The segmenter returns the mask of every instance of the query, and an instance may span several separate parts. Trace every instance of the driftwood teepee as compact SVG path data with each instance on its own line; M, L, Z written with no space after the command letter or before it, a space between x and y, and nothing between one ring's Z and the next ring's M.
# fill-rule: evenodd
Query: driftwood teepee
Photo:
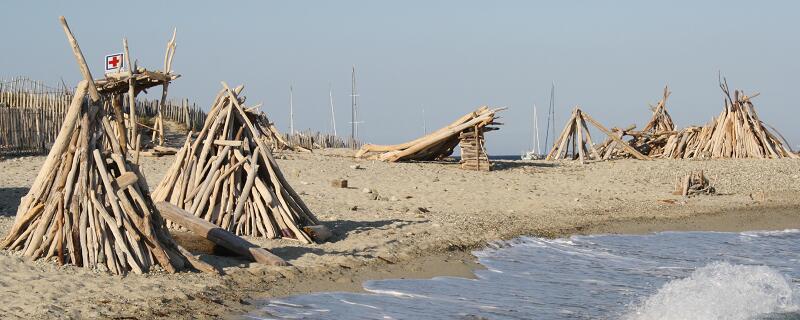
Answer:
M26 256L36 259L56 257L60 263L87 267L106 266L111 273L122 274L129 272L144 273L157 264L170 273L183 268L186 262L204 271L212 271L213 267L198 260L175 243L167 231L164 222L148 195L147 185L137 166L128 161L100 103L101 98L80 50L65 20L62 16L61 21L85 80L78 85L56 141L27 195L22 198L14 224L8 234L0 244L2 248L21 251Z
M262 126L253 125L258 115L244 108L238 95L243 87L232 90L223 82L224 88L216 97L203 128L192 143L188 138L183 148L178 152L175 162L154 192L155 202L168 201L196 216L211 222L238 235L259 236L270 238L292 238L308 243L312 242L311 232L303 228L317 225L318 221L283 176L263 137L270 135Z
M392 162L403 161L430 161L443 159L451 155L455 147L459 144L462 133L477 132L482 136L483 132L497 130L497 127L489 127L489 125L499 125L495 122L497 118L496 113L506 108L492 109L484 106L461 117L452 123L430 134L406 143L394 145L381 145L365 144L356 154L356 158L369 157L384 161Z
M650 158L640 153L634 149L626 142L621 139L622 134L611 132L576 106L560 135L554 142L552 149L547 155L546 160L572 159L577 159L583 162L588 159L593 159L598 160L603 158L601 153L597 150L592 142L590 134L586 123L587 121L607 135L612 142L626 152L641 160L649 160Z
M725 107L721 114L702 128L692 127L680 131L669 139L665 146L664 157L671 158L799 158L789 148L787 143L778 139L779 133L773 129L774 133L767 129L766 125L758 116L751 100L759 94L748 96L737 90L731 95L727 83L723 80L719 84L725 96L724 103Z

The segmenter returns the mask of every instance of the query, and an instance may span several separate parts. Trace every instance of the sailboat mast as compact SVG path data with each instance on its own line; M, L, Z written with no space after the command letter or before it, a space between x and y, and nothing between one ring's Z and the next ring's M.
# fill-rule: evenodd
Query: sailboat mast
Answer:
M331 124L334 136L337 136L335 113L334 104L332 94L332 84L330 84L329 87L329 97L331 116Z
M357 136L357 103L355 71L355 67L353 64L352 69L351 97L351 141L354 142Z
M555 141L556 137L555 136L555 129L554 106L554 81L551 85L550 98L549 106L547 114L546 134L545 143L545 147L549 147L549 138L552 131L552 135Z
M294 128L293 109L293 88L291 84L290 87L290 95L289 99L290 105L290 132L293 136L294 134Z
M536 154L539 155L541 154L540 143L538 125L538 120L536 104L533 104L533 124L534 134L533 138L534 138Z
M422 113L423 132L426 136L428 132L427 127L425 113L424 105L425 104L421 105Z

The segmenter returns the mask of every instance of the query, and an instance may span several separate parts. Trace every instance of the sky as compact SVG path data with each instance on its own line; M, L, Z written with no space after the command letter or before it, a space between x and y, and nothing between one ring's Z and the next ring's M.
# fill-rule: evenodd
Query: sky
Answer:
M407 141L438 128L482 105L509 108L501 113L501 130L486 134L488 153L517 155L532 147L532 106L537 104L542 150L551 83L555 83L555 131L560 131L575 105L608 127L643 126L651 114L647 105L657 103L666 84L673 93L666 105L677 126L702 125L722 111L723 97L716 78L721 71L732 87L762 94L753 101L761 118L782 132L794 148L800 148L800 126L796 126L796 90L800 84L799 2L781 1L501 1L140 1L130 2L88 1L17 1L6 3L0 14L3 41L0 45L0 77L23 75L55 85L63 80L73 86L81 77L57 17L65 15L96 78L102 75L105 55L122 51L122 37L127 37L132 58L141 66L161 70L166 44L173 28L177 28L177 49L172 69L183 76L170 86L170 97L190 99L207 109L224 81L232 85L244 84L248 104L264 103L262 108L281 130L289 129L289 86L293 87L295 130L331 131L328 88L332 88L338 134L349 137L351 69L355 64L360 112L359 138L370 143L393 144ZM594 141L603 141L601 133L593 130ZM160 96L160 89L148 95Z

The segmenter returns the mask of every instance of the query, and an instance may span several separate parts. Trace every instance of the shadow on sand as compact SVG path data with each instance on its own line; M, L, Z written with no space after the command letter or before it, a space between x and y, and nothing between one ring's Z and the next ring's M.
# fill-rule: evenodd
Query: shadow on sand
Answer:
M17 187L7 188L3 187L5 188L0 188L0 216L15 216L18 207L20 203L21 197L25 196L28 192L29 188L23 188Z

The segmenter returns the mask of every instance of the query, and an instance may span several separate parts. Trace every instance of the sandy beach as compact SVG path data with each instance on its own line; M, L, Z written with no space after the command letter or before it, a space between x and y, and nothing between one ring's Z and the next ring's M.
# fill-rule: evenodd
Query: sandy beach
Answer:
M208 318L233 317L257 308L258 299L327 290L359 290L362 280L385 278L426 278L439 275L471 276L471 270L479 267L469 252L490 242L525 235L552 237L596 233L640 233L669 230L700 230L733 231L800 228L800 161L788 159L770 160L747 159L695 161L656 160L652 161L622 160L581 165L576 162L499 161L494 172L463 171L455 164L429 163L389 163L353 159L351 150L324 150L311 153L284 153L278 156L281 169L315 214L334 231L334 238L325 244L307 245L294 241L250 239L290 262L292 267L272 267L251 263L226 254L206 241L187 233L173 232L177 239L204 260L224 268L225 276L218 277L191 272L112 276L100 271L59 265L53 261L26 261L18 253L0 252L0 312L7 318ZM26 193L45 157L23 157L0 160L0 233L5 234L11 226L20 197ZM671 194L676 176L693 170L705 170L718 194L685 198ZM141 168L152 188L159 182L173 157L143 158ZM332 179L348 179L349 188L334 188L329 184Z

